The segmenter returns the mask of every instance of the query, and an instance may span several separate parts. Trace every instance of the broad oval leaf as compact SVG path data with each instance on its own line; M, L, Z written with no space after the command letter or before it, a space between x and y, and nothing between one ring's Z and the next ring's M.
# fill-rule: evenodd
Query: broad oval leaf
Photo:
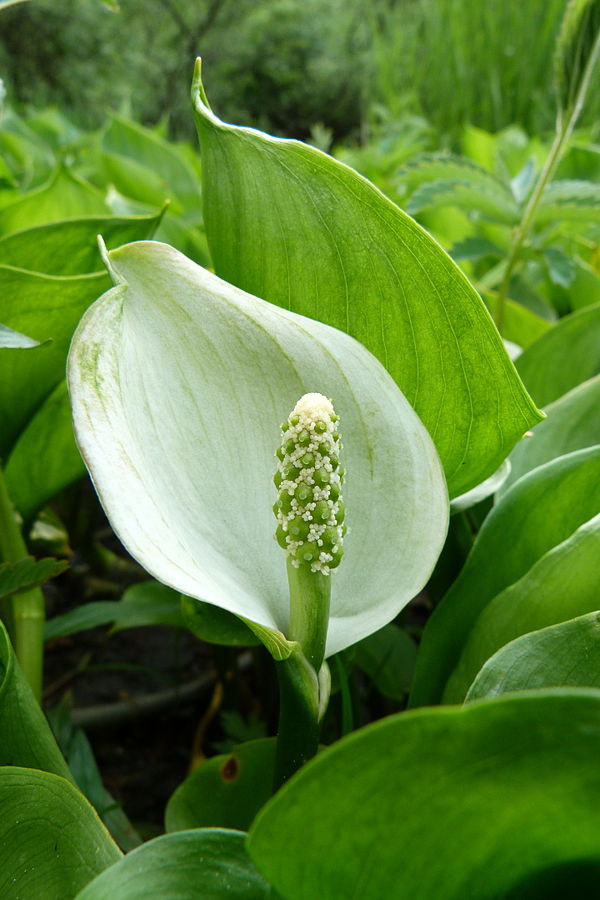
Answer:
M272 479L280 424L303 393L316 390L332 397L341 420L347 483L345 494L349 531L345 542L346 558L334 577L327 653L334 653L383 626L416 594L428 577L442 547L447 525L447 493L437 453L424 427L383 367L360 344L339 331L273 306L232 287L164 244L145 242L128 245L107 255L113 278L123 283L103 296L84 317L73 342L68 366L77 439L109 518L130 553L161 582L285 635L288 623L288 592L284 555L274 540Z
M600 832L596 815L600 801L600 772L597 761L600 732L600 692L591 688L534 692L451 708L419 710L384 719L341 740L306 765L262 809L249 833L248 850L260 871L286 900L319 900L403 898L414 900L487 900L491 898L544 896L545 900L596 895L569 891L588 867L594 867L597 880L600 869ZM542 879L555 869L547 894L518 893L524 881ZM558 878L567 867L572 879Z
M61 490L85 474L85 467L74 441L71 410L64 378L36 411L19 436L6 463L5 478L10 497L25 522L31 522L35 514Z
M600 612L594 612L523 635L511 641L495 653L482 667L467 694L466 701L488 697L493 697L508 692L563 686L586 686L600 688Z
M544 406L552 402L582 382L600 373L600 303L585 308L565 317L526 349L516 361L516 367L525 384L538 404Z
M0 736L0 766L25 766L51 772L71 780L71 775L46 719L18 664L4 625L0 621Z
M600 375L574 388L545 409L547 418L533 429L533 433L517 445L510 456L510 474L499 490L501 496L513 483L528 472L554 458L584 447L600 443Z
M580 527L568 538L539 559L523 577L491 599L474 623L454 671L448 681L443 697L444 703L462 702L478 671L491 656L504 645L523 634L565 621L594 610L598 603L598 561L600 557L600 514Z
M161 212L157 214L125 217L94 217L68 220L42 225L12 233L0 239L0 263L37 272L59 276L84 274L102 269L103 265L98 249L97 235L101 234L107 246L114 247L134 240L151 238L162 217Z
M5 457L20 432L43 401L64 377L65 361L70 338L83 311L111 283L104 273L65 277L51 276L0 265L0 293L2 297L3 323L40 341L49 341L40 347L24 350L16 349L0 354L0 420L2 424L0 435L0 454Z
M172 900L266 900L271 896L270 889L249 858L244 847L244 833L220 829L198 829L165 835L148 842L130 853L87 885L74 900L147 900L151 897Z
M174 792L168 802L165 815L166 830L170 832L192 828L211 827L222 827L247 830L261 807L266 803L273 793L275 749L276 740L272 738L262 738L234 746L230 753L218 755L202 762Z
M60 167L51 177L47 184L21 196L12 203L4 207L0 214L0 234L5 235L35 226L70 218L80 218L84 216L102 216L109 215L110 211L100 191L66 168Z
M72 897L98 874L121 858L121 854L90 804L70 782L56 775L31 769L8 767L0 769L0 894L4 900L65 900Z
M492 474L522 434L538 420L539 414L520 382L481 299L453 261L425 231L360 175L314 148L297 142L274 138L255 130L225 125L209 109L201 83L199 62L194 77L193 95L202 154L204 216L208 241L217 274L256 296L348 332L370 350L390 372L432 436L443 463L451 497L464 492Z
M470 632L485 606L500 592L523 577L544 554L571 536L576 529L599 512L600 445L571 453L539 467L516 482L487 517L463 569L427 623L418 655L415 679L410 701L413 706L440 702L446 682L457 663Z

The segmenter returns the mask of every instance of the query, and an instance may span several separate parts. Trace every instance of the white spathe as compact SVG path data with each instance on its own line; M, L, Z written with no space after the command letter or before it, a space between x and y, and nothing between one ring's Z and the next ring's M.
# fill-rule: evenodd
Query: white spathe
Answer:
M68 370L76 437L108 518L126 548L155 578L186 594L287 634L288 598L285 555L274 539L273 486L280 423L303 394L317 392L331 398L340 417L346 477L344 488L348 527L344 559L332 578L332 597L327 656L351 645L389 622L426 583L443 545L448 521L447 491L438 455L426 430L386 370L362 345L338 330L271 305L224 282L167 245L149 241L127 245L108 254L108 265L116 284L87 311L72 341Z

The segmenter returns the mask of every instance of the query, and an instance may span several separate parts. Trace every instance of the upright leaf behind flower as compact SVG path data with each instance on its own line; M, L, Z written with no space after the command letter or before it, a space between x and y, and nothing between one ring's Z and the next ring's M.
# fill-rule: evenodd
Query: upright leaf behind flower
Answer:
M197 65L192 93L202 153L204 215L208 241L217 274L240 287L271 302L339 328L361 341L387 368L432 435L445 469L451 497L461 494L492 474L525 431L541 418L517 376L482 301L456 265L424 230L356 172L312 147L297 142L273 138L258 131L224 124L208 108Z
M70 349L69 378L78 442L111 522L128 549L154 576L186 594L219 606L262 626L286 633L289 613L285 560L273 537L272 478L279 423L303 393L317 390L333 398L344 423L347 523L344 564L334 573L327 653L334 653L383 626L406 604L425 583L442 547L447 523L447 493L437 453L423 425L386 371L366 349L342 332L270 305L227 284L164 244L140 242L107 254L110 269L119 286L105 294L85 315Z

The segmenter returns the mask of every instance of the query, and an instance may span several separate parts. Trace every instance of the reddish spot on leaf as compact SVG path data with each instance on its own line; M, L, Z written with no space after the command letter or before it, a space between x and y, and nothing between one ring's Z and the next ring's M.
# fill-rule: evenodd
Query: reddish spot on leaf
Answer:
M237 777L239 769L238 761L235 756L231 756L225 761L220 770L221 776L224 781L232 781Z

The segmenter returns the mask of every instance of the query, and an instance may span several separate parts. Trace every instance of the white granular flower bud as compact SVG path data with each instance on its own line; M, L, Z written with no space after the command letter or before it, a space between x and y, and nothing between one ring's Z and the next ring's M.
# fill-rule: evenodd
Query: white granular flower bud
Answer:
M299 399L286 422L281 426L282 440L277 453L279 464L274 480L280 494L273 508L278 522L276 539L289 556L293 566L307 565L314 572L328 574L339 565L343 554L342 544L345 528L343 524L345 511L341 495L344 471L339 462L341 445L338 432L338 418L330 400L318 393L308 393Z

